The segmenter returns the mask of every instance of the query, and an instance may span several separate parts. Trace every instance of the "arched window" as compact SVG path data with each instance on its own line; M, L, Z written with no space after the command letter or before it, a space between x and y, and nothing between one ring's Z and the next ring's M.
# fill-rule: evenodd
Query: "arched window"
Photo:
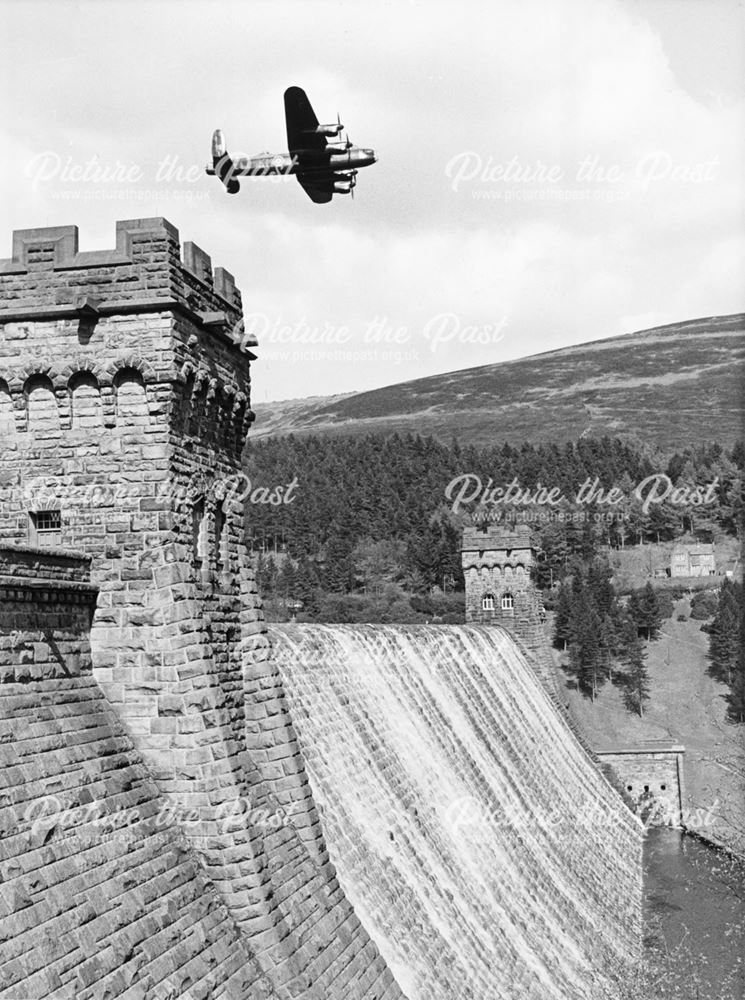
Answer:
M0 379L0 439L15 433L15 424L12 400L7 384Z
M484 611L494 611L495 607L495 601L493 595L487 594L483 596L481 604Z
M93 375L87 372L81 372L71 378L70 383L72 422L72 429L82 429L102 426L102 415L100 391L97 381Z
M60 426L58 406L51 381L47 376L38 375L29 380L26 388L28 427L29 431L52 430L57 430Z
M119 371L114 381L116 396L116 409L117 421L128 424L147 424L149 420L149 415L146 390L142 374L134 368L127 368Z
M209 561L209 555L207 534L208 528L204 500L196 500L192 509L192 542L194 559L197 566L201 566Z
M511 593L504 593L501 599L501 609L504 611L512 611L514 607L514 601L513 597Z

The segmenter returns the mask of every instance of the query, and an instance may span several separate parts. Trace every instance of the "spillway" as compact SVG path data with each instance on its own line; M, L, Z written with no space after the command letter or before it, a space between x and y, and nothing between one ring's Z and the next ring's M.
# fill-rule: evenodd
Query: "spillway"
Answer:
M575 739L516 645L499 628L474 626L295 625L269 628L332 861L344 889L409 1000L610 1000L619 995L615 976L639 955L641 939L641 827Z

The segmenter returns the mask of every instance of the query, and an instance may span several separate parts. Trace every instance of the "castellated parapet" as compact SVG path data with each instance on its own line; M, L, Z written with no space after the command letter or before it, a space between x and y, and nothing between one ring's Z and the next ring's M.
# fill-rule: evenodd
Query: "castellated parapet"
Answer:
M15 232L11 259L0 262L0 536L8 544L79 550L91 559L91 580L98 592L91 634L93 674L164 793L186 820L182 828L279 996L324 1000L386 1000L402 995L341 890L330 863L277 670L270 655L243 529L241 455L252 418L249 399L251 346L242 335L241 300L231 275L192 242L179 247L179 232L163 218L117 222L115 250L80 252L75 226ZM272 825L255 818L269 815L286 819Z

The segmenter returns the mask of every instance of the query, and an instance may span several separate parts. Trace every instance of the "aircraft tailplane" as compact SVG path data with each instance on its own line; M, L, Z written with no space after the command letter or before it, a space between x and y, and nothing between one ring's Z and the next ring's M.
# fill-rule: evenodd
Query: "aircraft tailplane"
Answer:
M240 182L233 176L234 164L227 151L225 141L222 130L216 129L213 134L212 141L212 155L214 171L230 194L236 194L240 189Z

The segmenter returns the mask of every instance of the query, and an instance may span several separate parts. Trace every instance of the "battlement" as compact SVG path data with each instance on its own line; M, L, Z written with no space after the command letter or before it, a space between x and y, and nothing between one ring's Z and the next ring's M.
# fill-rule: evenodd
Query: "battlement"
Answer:
M212 333L227 335L245 351L256 343L242 336L241 297L232 274L221 266L213 268L210 256L196 244L187 240L180 250L178 229L162 217L116 222L115 249L80 252L77 226L65 226L18 230L13 233L11 258L0 261L0 324L23 320L75 318L90 322L101 316L173 309L183 312Z
M509 526L496 523L489 523L478 526L468 526L463 529L462 551L508 550L530 549L532 545L530 529L524 525Z

